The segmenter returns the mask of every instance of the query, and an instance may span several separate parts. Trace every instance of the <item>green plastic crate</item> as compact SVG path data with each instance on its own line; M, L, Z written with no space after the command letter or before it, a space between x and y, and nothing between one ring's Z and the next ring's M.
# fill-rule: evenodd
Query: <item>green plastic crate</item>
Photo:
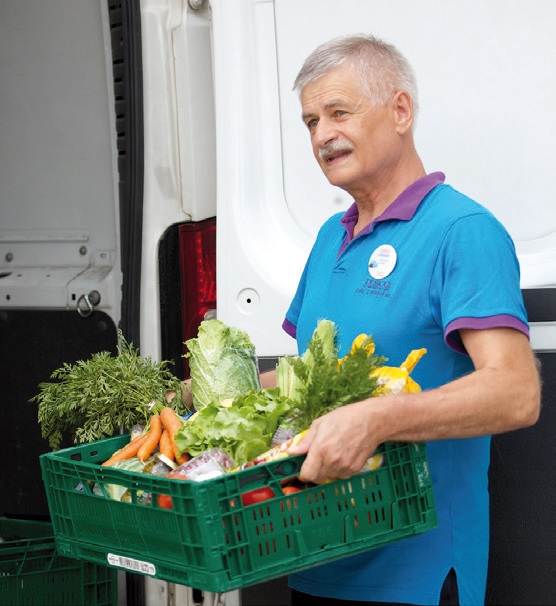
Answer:
M42 473L58 550L66 555L214 592L222 592L251 585L421 533L436 526L436 516L424 445L409 443L388 443L380 447L386 461L381 468L342 480L316 486L288 496L281 493L281 480L298 475L304 455L277 460L204 482L183 481L103 467L99 464L129 441L126 435L41 455ZM241 494L263 486L270 486L276 497L258 504L242 506ZM132 502L117 501L107 497L101 487L114 484L128 488ZM157 503L159 494L171 495L173 510L160 508Z
M117 571L105 565L99 565L56 555L53 527L49 522L0 518L0 603L4 606L112 606L117 604Z

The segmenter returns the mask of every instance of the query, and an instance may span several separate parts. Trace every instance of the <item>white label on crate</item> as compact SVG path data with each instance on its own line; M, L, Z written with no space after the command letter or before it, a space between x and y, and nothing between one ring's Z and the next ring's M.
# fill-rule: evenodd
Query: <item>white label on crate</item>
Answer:
M156 573L156 569L154 565L150 563L122 556L116 554L108 553L107 558L108 563L112 566L117 566L131 570L131 571L154 576Z

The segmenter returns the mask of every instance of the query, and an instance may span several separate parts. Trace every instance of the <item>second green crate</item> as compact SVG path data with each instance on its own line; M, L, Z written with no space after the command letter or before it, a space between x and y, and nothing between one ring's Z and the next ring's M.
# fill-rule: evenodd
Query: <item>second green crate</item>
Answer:
M117 602L117 571L107 566L60 556L56 553L53 529L50 523L41 521L0 518L0 605L5 606L115 606Z

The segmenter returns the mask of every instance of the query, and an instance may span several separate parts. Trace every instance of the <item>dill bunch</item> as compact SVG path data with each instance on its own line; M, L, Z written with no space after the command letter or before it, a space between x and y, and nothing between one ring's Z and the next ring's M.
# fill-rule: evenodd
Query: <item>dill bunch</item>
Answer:
M151 415L167 403L165 394L173 390L177 394L169 404L181 415L188 410L181 397L181 382L170 370L168 361L156 362L149 358L141 357L133 345L126 342L120 330L117 356L105 351L93 354L88 360L81 360L73 364L66 363L51 374L52 382L39 383L39 393L29 400L37 405L37 416L43 438L47 439L52 450L58 450L61 446L64 436L69 433L74 444L92 442L113 436L122 431L130 432L134 425L147 423Z

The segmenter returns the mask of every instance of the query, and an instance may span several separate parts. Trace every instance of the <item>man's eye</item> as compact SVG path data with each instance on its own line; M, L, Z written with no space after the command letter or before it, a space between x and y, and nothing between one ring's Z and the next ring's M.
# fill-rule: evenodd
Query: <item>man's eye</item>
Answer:
M311 119L306 122L306 126L310 129L311 129L315 128L318 122L318 120L316 119Z
M348 113L343 110L336 110L335 113L336 116L339 117L340 117Z

